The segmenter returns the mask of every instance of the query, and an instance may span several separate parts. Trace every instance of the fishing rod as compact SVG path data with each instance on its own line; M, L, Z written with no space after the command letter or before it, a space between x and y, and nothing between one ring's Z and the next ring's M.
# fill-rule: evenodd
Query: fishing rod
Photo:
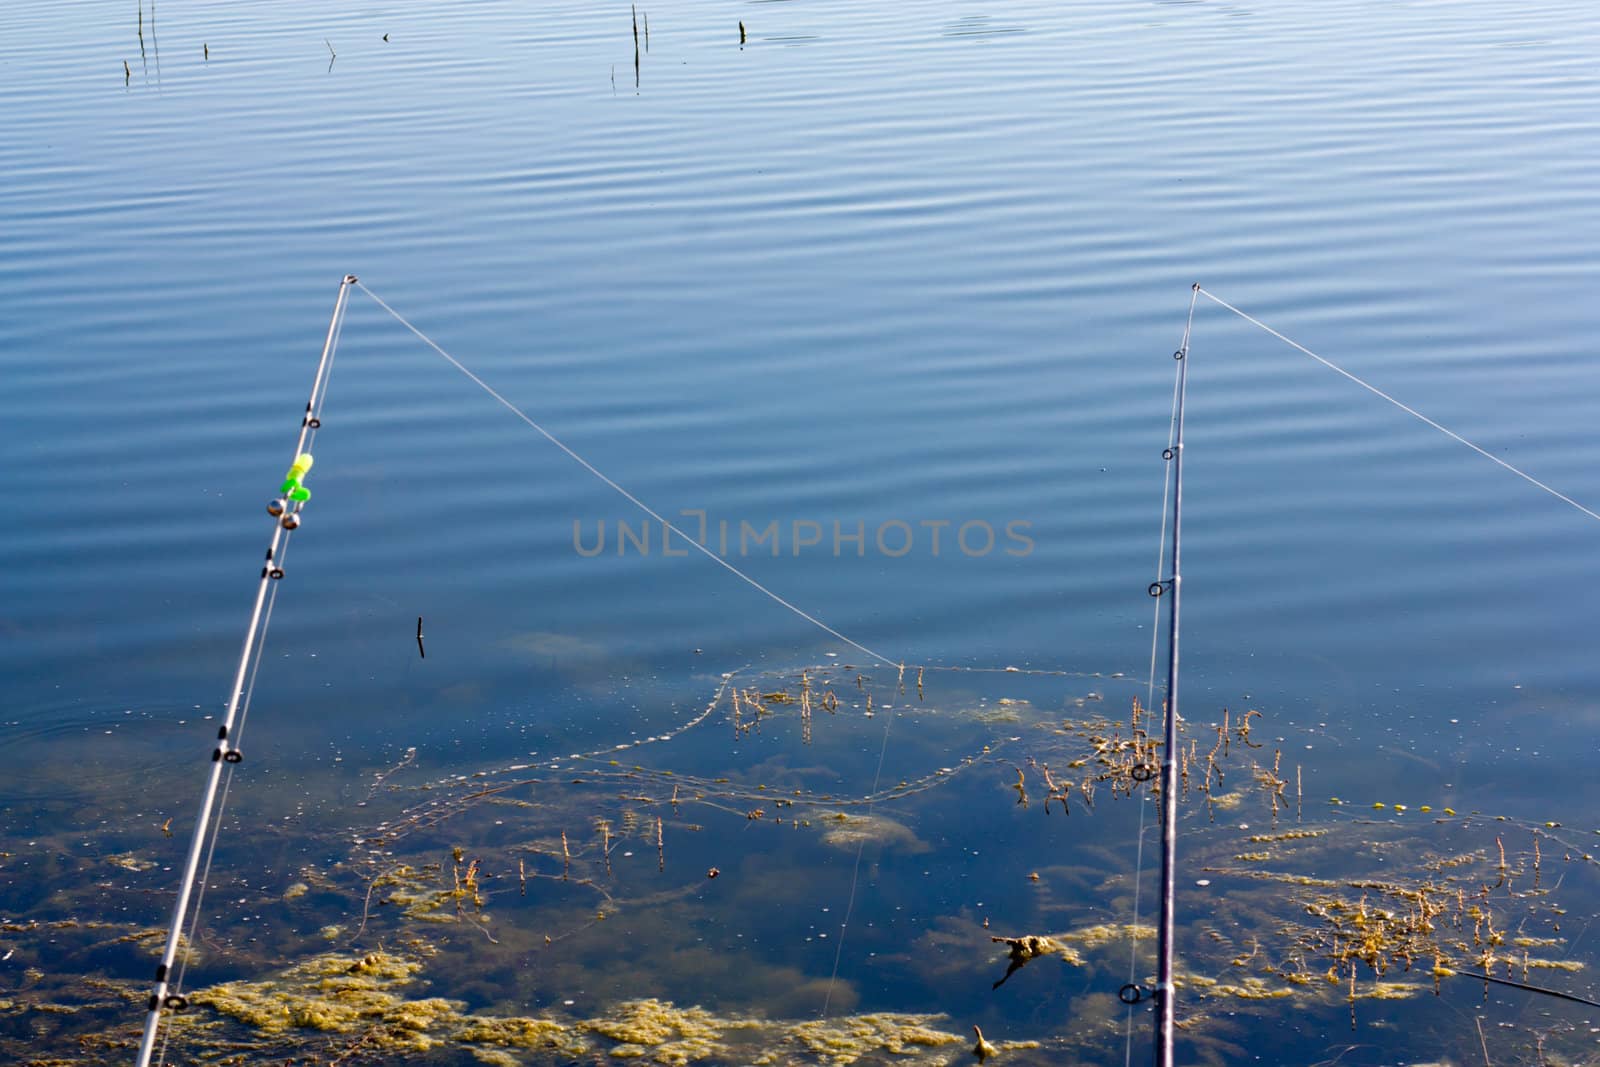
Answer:
M216 736L199 814L189 846L169 932L147 1004L147 1013L136 1067L149 1067L164 1012L182 1011L188 1003L179 990L182 967L175 979L173 971L196 886L203 896L205 876L199 872L203 853L208 873L216 832L208 833L215 818L219 821L218 802L219 787L225 801L224 768L230 783L233 769L244 759L237 740L249 702L275 595L275 582L285 577L282 562L292 532L301 525L301 513L311 493L304 483L314 461L309 449L321 424L320 411L350 292L358 278L348 274L342 280L287 475L266 510L275 520L224 717ZM198 923L199 903L195 903L195 919Z
M1155 1067L1170 1067L1173 1062L1173 1037L1176 1000L1173 975L1178 776L1179 654L1181 585L1182 469L1184 442L1184 403L1186 394L1187 360L1195 297L1200 291L1197 283L1191 292L1190 327L1186 327L1181 347L1172 354L1179 366L1172 443L1164 452L1164 458L1173 464L1173 517L1169 577L1150 586L1151 595L1170 595L1168 627L1168 662L1161 781L1161 887L1158 933L1155 1035Z

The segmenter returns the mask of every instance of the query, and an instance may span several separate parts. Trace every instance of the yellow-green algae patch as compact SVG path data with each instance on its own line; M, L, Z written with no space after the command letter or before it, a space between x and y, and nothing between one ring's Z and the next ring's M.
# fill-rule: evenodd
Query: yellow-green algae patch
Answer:
M1201 996L1210 997L1229 997L1246 1000L1270 1000L1293 996L1293 990L1286 987L1273 987L1260 977L1249 976L1236 983L1225 983L1202 975L1186 975L1177 980L1180 987L1191 989Z
M1386 981L1380 981L1358 986L1354 995L1356 999L1393 1000L1405 999L1419 994L1425 991L1432 992L1432 988L1413 983Z
M1304 828L1270 833L1254 834L1247 839L1254 843L1269 843L1311 839L1326 836L1330 831L1326 828Z
M1154 939L1156 935L1155 928L1147 925L1119 924L1097 924L1072 931L1058 936L1060 940L1069 941L1088 949L1095 949L1134 937L1141 939Z
M1211 796L1208 800L1210 806L1218 810L1228 811L1239 808L1249 795L1241 789L1229 793Z
M436 867L415 868L409 865L400 865L385 872L371 882L371 892L384 891L379 902L399 907L407 917L427 922L450 923L459 921L458 911L464 897L458 884L450 888L442 887L442 868Z
M897 846L909 853L919 854L931 851L931 847L904 824L883 816L832 812L823 816L825 829L822 837L823 843L849 851L866 844Z
M912 1055L919 1052L964 1043L964 1037L934 1028L931 1024L944 1016L894 1013L878 1013L795 1024L787 1029L786 1038L798 1044L832 1067L845 1067L875 1053L887 1052L899 1055ZM755 1061L757 1065L781 1063L776 1053L769 1053Z
M1524 966L1528 968L1541 969L1553 969L1568 972L1577 972L1583 970L1586 965L1578 961L1529 959L1524 961Z
M721 1041L730 1024L699 1007L681 1008L653 998L622 1003L607 1016L588 1021L584 1027L619 1044L610 1050L612 1057L648 1059L653 1062L678 1067L705 1059L727 1059L727 1050Z
M364 1033L364 1043L379 1048L402 1051L425 1051L447 1041L490 1048L472 1048L480 1060L495 1049L553 1049L568 1057L588 1050L587 1042L571 1026L540 1018L493 1018L462 1013L463 1002L438 998L408 998L404 993L422 967L418 962L389 953L377 952L358 957L330 953L310 958L264 981L225 983L194 994L192 1001L253 1028L259 1036L273 1038L304 1030L343 1034Z
M271 980L224 983L196 993L191 1000L244 1023L267 1035L280 1035L294 1028L346 1033L365 1025L390 1024L412 1032L424 1030L449 1009L448 1002L409 1002L396 990L421 969L418 963L380 952L357 958L333 954L320 955L297 964Z
M1024 712L1034 713L1034 709L1029 701L1002 698L997 705L979 708L971 713L973 719L980 724L992 726L1020 723L1024 718Z
M818 1062L836 1067L887 1054L905 1057L904 1063L946 1062L932 1051L962 1043L963 1037L935 1025L944 1016L880 1013L802 1022L718 1016L700 1007L682 1007L655 998L625 1001L597 1017L567 1021L535 1017L498 1017L465 1013L459 1000L407 997L423 966L419 961L391 953L376 952L363 956L329 953L302 961L265 980L227 982L193 994L192 1002L247 1026L274 1045L308 1033L359 1035L363 1048L403 1054L454 1044L492 1067L528 1062L529 1054L541 1052L570 1060L598 1055L671 1067L736 1060L771 1065ZM1026 1048L1027 1042L1009 1042L1001 1047Z
M550 1050L565 1058L576 1058L588 1052L589 1044L577 1027L549 1019L533 1017L503 1017L466 1015L459 1018L460 1027L450 1035L452 1039L473 1046L474 1055L486 1062L499 1062L494 1056L506 1056L509 1049L536 1050ZM512 1062L520 1062L512 1056Z

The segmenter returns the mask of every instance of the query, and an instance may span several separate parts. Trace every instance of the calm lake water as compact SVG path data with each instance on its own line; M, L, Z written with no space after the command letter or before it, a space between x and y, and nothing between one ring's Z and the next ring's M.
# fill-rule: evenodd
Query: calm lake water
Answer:
M348 1062L610 1062L614 1051L674 1062L964 1062L977 1023L1009 1063L1147 1061L1149 1020L1112 999L1130 971L1126 923L1153 921L1154 806L1107 781L1063 818L1039 765L1080 781L1148 675L1171 381L1195 281L1591 509L1600 505L1594 430L1600 13L1590 3L1325 2L647 2L621 5L12 2L0 19L0 328L9 437L0 483L13 512L0 546L0 1049L9 1060L128 1062L184 850L271 526L263 508L284 473L341 277L349 272L607 476L709 542L753 579L890 661L930 667L923 685L871 661L702 557L637 548L643 515L354 292L308 483L315 491L286 566L186 986L200 1001L174 1036L172 1062L349 1052ZM1184 704L1197 763L1178 872L1183 1062L1600 1062L1594 1008L1452 977L1434 995L1434 960L1594 998L1597 805L1596 523L1204 299L1194 313L1185 458ZM460 1021L403 1022L389 1009L274 1029L206 988L283 978L313 956L385 951L420 967L395 1003L442 996L471 1016L556 1020L578 1044L473 1042ZM1369 906L1439 924L1393 1002L1360 951ZM889 1012L935 1016L925 1044L813 1047L797 1025ZM613 1021L649 997L723 1020L706 1046L629 1044ZM1081 964L1039 959L993 990L1016 935L1072 935ZM808 717L777 697L736 729L730 691L836 694L840 707ZM1227 707L1226 783L1197 785ZM485 889L430 912L416 894L456 891L475 860ZM949 672L931 667L1026 668L1068 675ZM472 802L475 783L526 783Z

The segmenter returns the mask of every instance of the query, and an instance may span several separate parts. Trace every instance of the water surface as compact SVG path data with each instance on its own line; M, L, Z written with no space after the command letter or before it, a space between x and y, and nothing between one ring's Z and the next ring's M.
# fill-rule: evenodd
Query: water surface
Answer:
M148 954L99 936L63 960L36 924L91 919L135 931L163 925L269 528L262 506L282 474L341 276L361 280L590 462L659 511L785 533L728 560L830 626L897 662L1146 675L1173 360L1195 281L1592 508L1600 491L1586 448L1600 375L1588 355L1599 204L1591 177L1599 21L1580 3L1013 4L681 3L646 10L637 64L629 9L452 3L416 11L274 3L51 4L10 5L0 60L0 324L12 441L0 477L12 509L0 578L4 834L5 1038L22 1058L81 1055L69 1017L35 1009L85 973L140 990ZM370 950L353 932L370 860L353 841L448 777L654 737L699 713L727 673L867 661L702 558L616 550L616 524L641 515L356 294L338 351L308 509L278 600L217 871L204 916L213 943L188 985L267 975L324 948ZM1193 324L1185 496L1184 696L1199 742L1224 709L1264 711L1253 759L1303 766L1304 820L1378 852L1328 851L1306 869L1335 880L1370 875L1391 832L1419 864L1454 847L1498 878L1495 836L1527 867L1534 832L1592 834L1595 663L1586 637L1594 523L1204 301ZM639 762L754 789L780 768L807 794L865 798L884 782L974 761L974 769L885 811L926 847L876 864L811 836L767 837L739 811L664 811L709 835L651 882L653 840L625 891L656 962L636 979L582 951L548 957L556 980L502 960L488 991L471 988L475 932L451 930L430 991L488 1012L599 1015L640 996L786 1020L873 1010L928 1012L1090 1062L1122 1062L1121 1009L1072 1012L1072 995L1114 995L1127 965L1023 970L1000 989L963 849L984 851L985 909L1005 935L1132 921L1140 800L1048 817L1009 788L1026 757L981 752L1012 731L917 720L893 670L875 668L851 699L893 705L807 746L794 723L735 745L727 708ZM1308 1062L1382 1063L1479 1054L1469 1015L1482 1016L1495 1062L1536 1061L1537 1038L1589 1055L1583 1010L1470 985L1350 1021L1337 989L1299 1014L1248 1002L1272 1027L1199 1024L1187 1056ZM618 789L564 784L522 836L501 838L479 808L406 847L447 875L457 846L512 879L513 860L630 808ZM1042 732L1093 689L1123 724L1137 685L1081 678L1013 693L990 676L951 675L924 707L1029 699L1040 760L1082 741ZM714 902L638 904L702 878L731 842L753 867L718 936L754 944L721 978L668 931L715 912ZM1178 910L1197 973L1227 973L1237 953L1204 933L1214 898L1189 892ZM1243 853L1197 803L1184 887ZM951 933L908 950L874 940L905 914ZM1582 993L1591 961L1569 918L1561 953L1586 969L1530 978ZM1422 805L1512 820L1517 832L1416 820ZM281 895L320 863L343 872L285 913ZM501 892L491 911L541 947L540 921ZM999 533L988 553L950 546L963 523ZM853 901L838 957L812 940ZM1592 914L1587 875L1572 874L1561 908ZM101 1011L95 1025L126 1037L138 1007ZM895 557L873 535L903 523L916 539ZM613 538L594 559L574 549L604 521ZM671 791L652 778L642 835ZM1287 972L1295 937L1279 932L1272 965ZM253 947L243 920L279 924ZM825 533L795 553L797 522Z

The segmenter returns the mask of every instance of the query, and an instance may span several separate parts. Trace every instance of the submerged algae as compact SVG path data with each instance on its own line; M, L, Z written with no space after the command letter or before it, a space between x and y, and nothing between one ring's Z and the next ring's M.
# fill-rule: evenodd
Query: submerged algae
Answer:
M908 853L917 854L932 851L931 847L904 824L884 816L873 814L850 814L842 811L825 814L827 828L822 835L822 841L828 845L848 851L869 844L900 847Z
M584 1028L618 1043L610 1052L613 1057L646 1059L670 1067L681 1067L703 1059L726 1058L727 1049L722 1040L726 1032L741 1024L719 1019L700 1007L681 1008L653 998L622 1003L607 1016L582 1023Z
M564 1061L597 1054L675 1067L736 1060L768 1065L821 1064L842 1067L885 1052L918 1063L917 1053L962 1043L962 1037L934 1025L944 1016L880 1013L802 1022L719 1016L701 1007L683 1007L654 998L625 1001L592 1018L504 1017L467 1013L463 1001L435 997L409 998L407 988L421 982L422 962L383 951L360 957L326 954L302 961L263 981L223 983L192 995L192 1002L215 1013L220 1019L187 1018L173 1033L178 1042L217 1038L215 1023L225 1019L246 1025L254 1040L233 1047L253 1047L262 1054L289 1053L311 1033L348 1035L362 1050L400 1055L451 1046L462 1047L481 1062L497 1065L528 1062L529 1053L543 1053ZM1001 1048L1033 1048L1032 1042L1006 1042Z
M797 1044L831 1067L845 1067L879 1051L914 1057L928 1050L965 1043L960 1035L932 1028L931 1024L945 1016L892 1013L878 1013L795 1024L787 1029L786 1039ZM773 1052L755 1062L762 1065L783 1063Z
M406 1021L405 1029L416 1030L419 1019L396 988L408 983L422 965L380 952L355 959L334 954L320 955L292 966L275 978L254 982L239 981L220 984L193 994L192 1002L244 1023L265 1035L280 1035L294 1029L312 1029L330 1032L352 1032L362 1025ZM426 1022L434 1017L431 1007Z

